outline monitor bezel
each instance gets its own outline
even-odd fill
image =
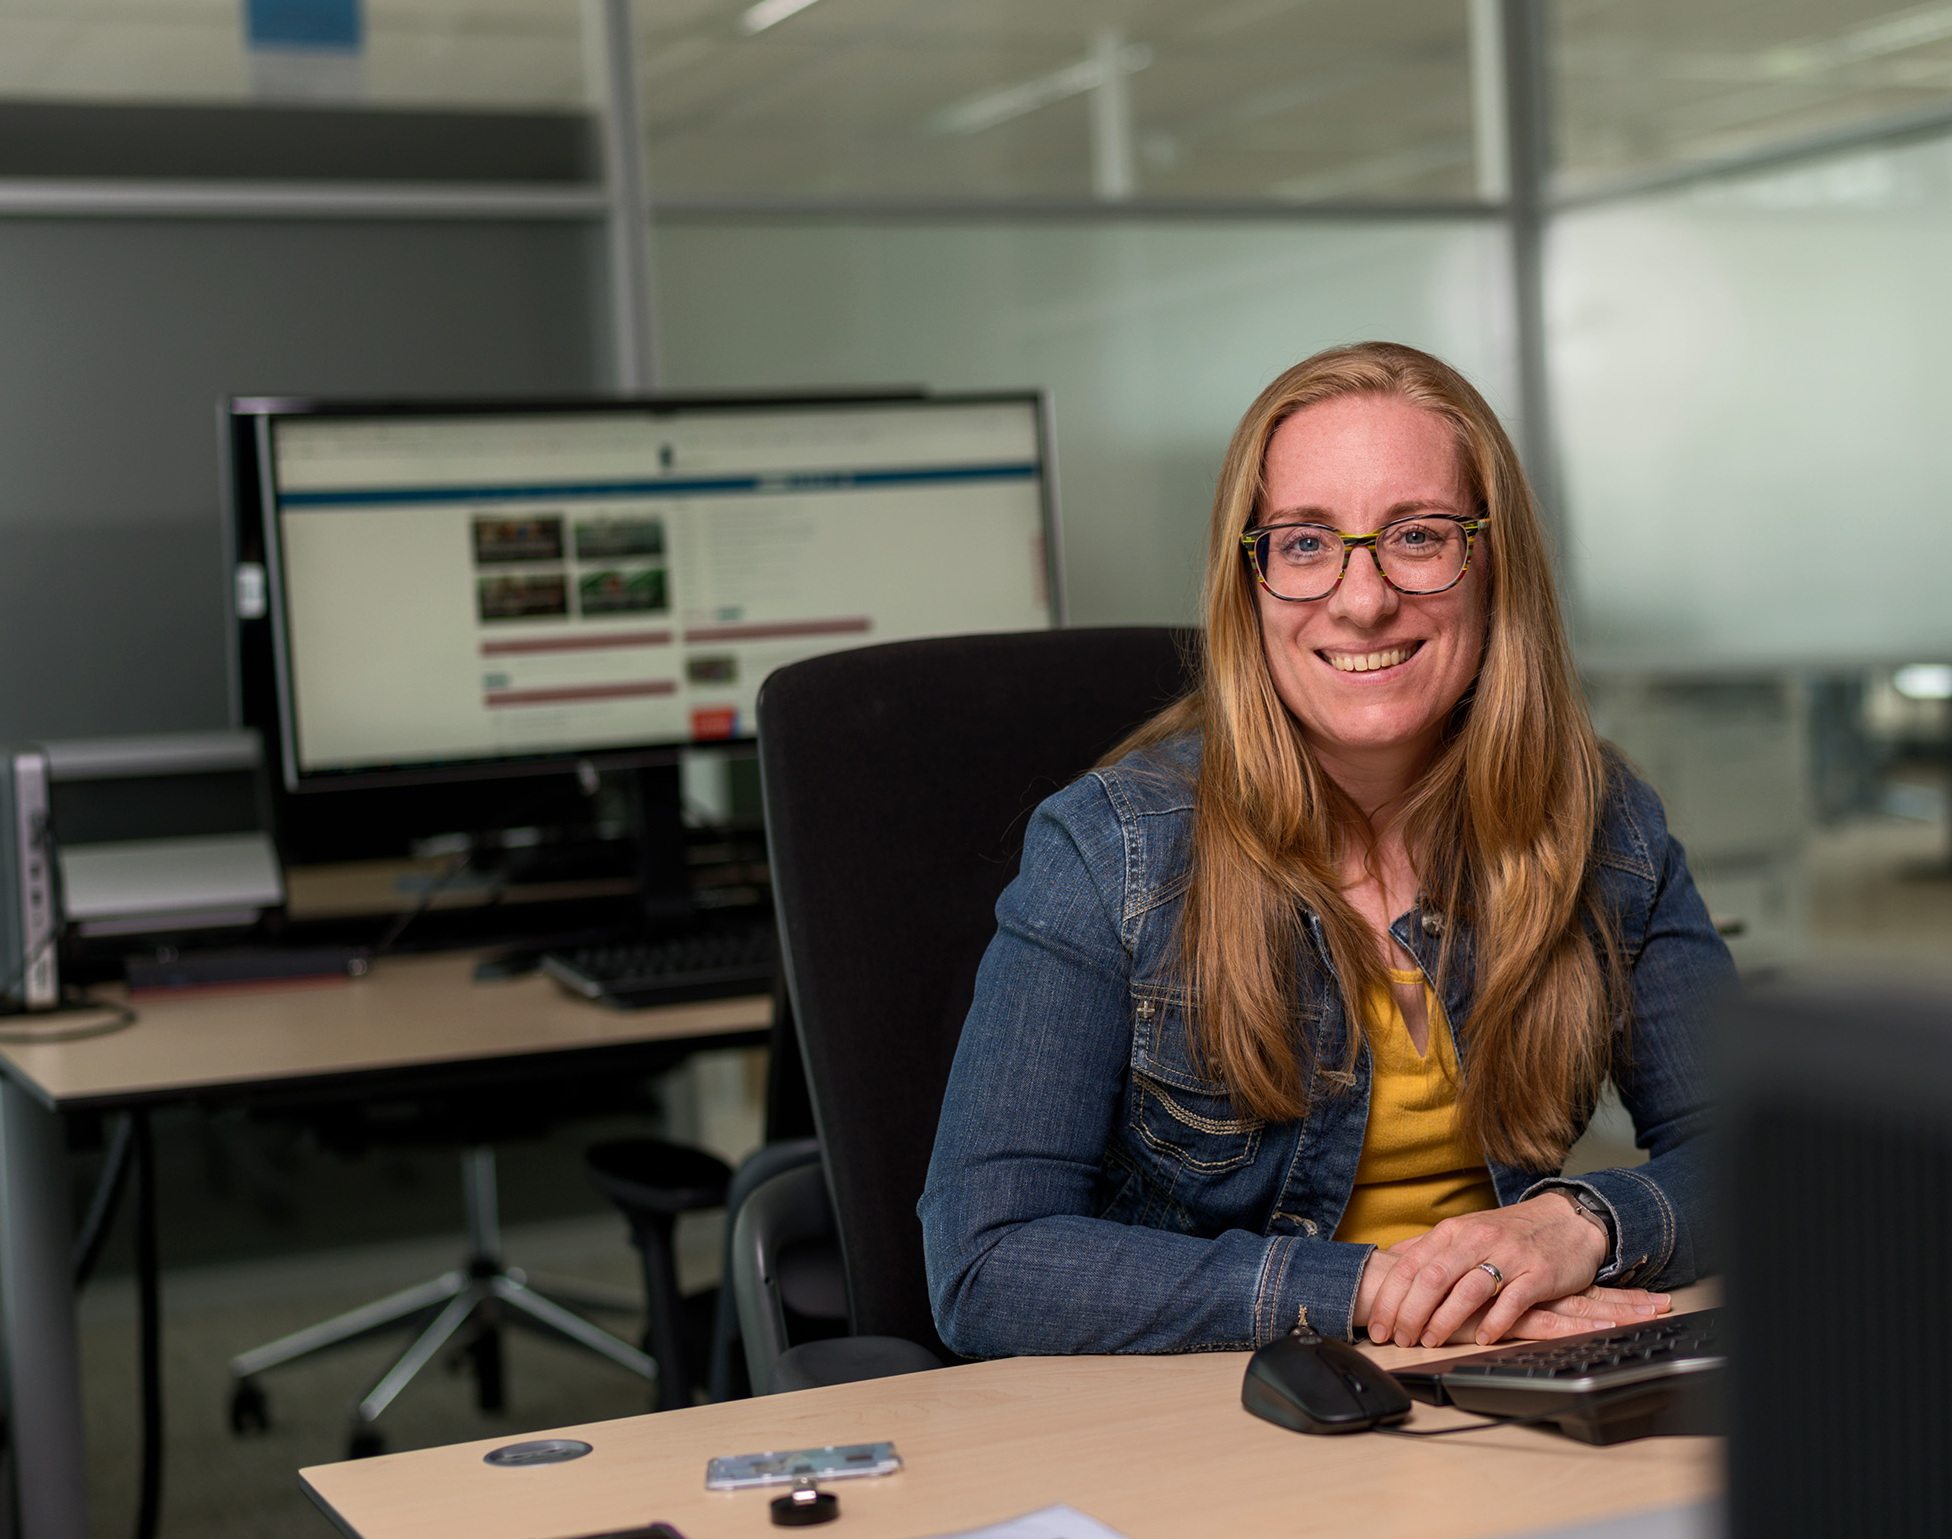
[[[1050,397],[1039,388],[934,393],[917,387],[886,387],[869,390],[571,397],[375,399],[253,395],[226,399],[219,417],[226,438],[224,465],[233,515],[230,524],[233,583],[251,532],[262,549],[264,597],[274,701],[252,700],[243,660],[245,619],[232,592],[231,674],[242,723],[259,728],[275,761],[275,777],[285,792],[298,795],[500,779],[580,770],[630,769],[673,764],[690,751],[751,753],[755,738],[673,739],[637,745],[487,756],[340,770],[301,770],[298,764],[293,691],[285,616],[285,577],[271,449],[274,426],[278,421],[305,418],[465,417],[771,411],[1027,405],[1035,423],[1047,606],[1052,629],[1066,624]]]

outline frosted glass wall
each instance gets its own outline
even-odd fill
[[[673,390],[909,382],[943,389],[1045,386],[1054,396],[1070,619],[1080,624],[1187,620],[1195,609],[1195,569],[1220,457],[1235,421],[1260,388],[1285,366],[1326,345],[1375,337],[1406,341],[1444,355],[1474,379],[1501,410],[1512,400],[1502,234],[1490,223],[937,223],[782,220],[666,223],[655,234],[661,383]]]
[[[1565,216],[1552,231],[1548,301],[1552,364],[1569,507],[1569,546],[1584,654],[1590,663],[1652,668],[1841,666],[1952,657],[1952,283],[1952,140],[1861,154]]]

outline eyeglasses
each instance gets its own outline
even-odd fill
[[[1262,587],[1283,601],[1305,602],[1326,598],[1342,582],[1354,550],[1368,546],[1383,579],[1406,596],[1441,593],[1460,581],[1469,565],[1476,535],[1490,520],[1446,515],[1423,515],[1397,520],[1366,536],[1349,535],[1326,525],[1311,523],[1278,524],[1249,529],[1239,539]]]

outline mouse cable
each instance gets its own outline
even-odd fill
[[[49,1022],[45,1025],[0,1028],[0,1044],[64,1043],[119,1032],[137,1023],[140,1014],[127,1003],[92,998],[79,992],[67,993],[62,1004],[54,1010],[32,1013],[33,1019]],[[63,1024],[58,1017],[93,1013],[101,1018]]]
[[[1376,1427],[1371,1430],[1389,1435],[1412,1438],[1425,1438],[1487,1431],[1502,1427],[1530,1425],[1556,1419],[1562,1412],[1559,1408],[1523,1416],[1505,1417],[1493,1417],[1481,1422],[1462,1426],[1439,1429],[1415,1430],[1396,1427]]]
[[[448,865],[424,888],[415,904],[401,913],[390,925],[383,935],[364,955],[368,964],[388,954],[406,930],[432,907],[436,901],[472,862],[473,850],[469,847],[456,852],[450,857]],[[499,883],[494,894],[499,897]]]

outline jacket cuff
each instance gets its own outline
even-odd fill
[[[1611,1215],[1616,1242],[1595,1276],[1596,1283],[1618,1287],[1642,1286],[1665,1270],[1676,1243],[1676,1219],[1671,1206],[1657,1184],[1630,1167],[1591,1171],[1578,1178],[1555,1177],[1536,1183],[1524,1192],[1521,1201],[1555,1188],[1575,1188],[1595,1195]]]
[[[1324,1336],[1353,1340],[1353,1312],[1363,1272],[1374,1246],[1285,1235],[1269,1240],[1254,1307],[1253,1334],[1255,1348],[1268,1344],[1300,1326]]]

